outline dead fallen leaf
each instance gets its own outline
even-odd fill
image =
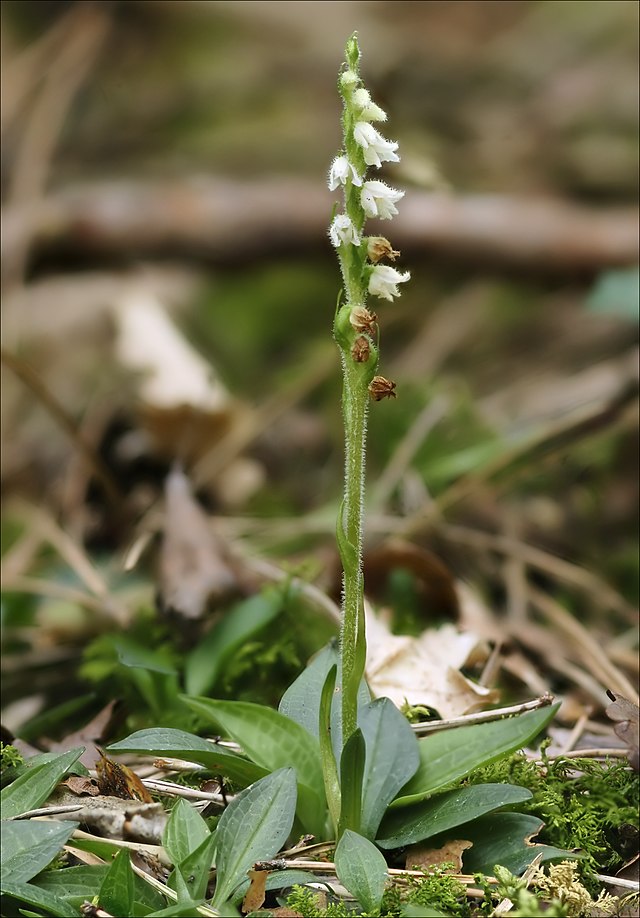
[[[250,869],[247,874],[250,880],[250,885],[243,900],[241,909],[244,915],[260,908],[264,902],[266,893],[266,882],[269,871]]]
[[[445,864],[454,864],[453,868],[445,871],[451,873],[462,873],[462,856],[464,851],[472,847],[473,843],[467,840],[452,840],[447,842],[440,848],[435,849],[419,845],[412,846],[408,851],[406,857],[406,869],[427,869]]]
[[[65,751],[81,745],[86,747],[79,761],[88,768],[93,768],[99,758],[99,752],[96,744],[105,741],[117,715],[117,709],[121,705],[116,701],[112,701],[100,710],[96,716],[78,730],[66,735],[63,739],[50,745],[50,751]]]
[[[188,479],[182,471],[176,468],[168,475],[165,486],[166,506],[166,519],[160,561],[160,595],[163,608],[186,619],[195,620],[201,617],[208,601],[215,598],[219,601],[234,591],[237,586],[236,577],[225,558],[221,543],[212,530],[209,519],[193,497]]]
[[[101,794],[129,800],[136,800],[146,803],[153,803],[153,799],[138,776],[128,767],[111,759],[99,749],[100,757],[96,765],[98,785]]]
[[[373,613],[365,602],[368,656],[366,672],[368,682],[374,696],[390,698],[400,708],[406,701],[411,705],[421,705],[436,709],[442,718],[456,717],[474,711],[498,700],[499,696],[496,691],[475,683],[460,672],[462,666],[485,659],[489,653],[486,646],[475,634],[460,631],[452,624],[426,630],[416,638],[405,635],[393,635],[384,621]]]
[[[279,907],[270,910],[270,913],[273,918],[304,918],[303,914],[295,910],[291,909],[287,907]]]
[[[636,772],[640,770],[640,751],[639,747],[640,737],[640,707],[620,694],[607,690],[607,694],[613,703],[608,706],[605,712],[610,719],[616,722],[614,729],[615,734],[629,747],[628,754],[629,762]]]
[[[96,780],[90,777],[84,776],[71,775],[64,781],[60,783],[67,787],[72,793],[81,796],[83,795],[96,796],[100,795],[100,789]]]

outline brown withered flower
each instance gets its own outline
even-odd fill
[[[378,236],[368,237],[367,244],[367,254],[370,261],[375,264],[379,262],[382,258],[388,258],[393,261],[400,255],[400,252],[393,249],[390,243],[385,237]]]
[[[377,315],[370,312],[365,306],[355,306],[350,313],[349,320],[354,330],[360,333],[366,333],[374,336],[377,319]]]
[[[365,336],[362,335],[355,339],[351,349],[351,355],[354,361],[360,363],[364,363],[368,361],[370,354],[370,344],[368,340]]]
[[[395,391],[396,383],[381,376],[375,376],[369,385],[368,390],[371,396],[375,401],[379,401],[385,398],[394,398],[398,397]]]

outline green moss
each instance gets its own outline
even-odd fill
[[[512,783],[528,788],[533,794],[532,800],[519,808],[544,820],[545,825],[539,836],[541,842],[565,849],[579,849],[586,855],[581,863],[583,873],[611,871],[625,861],[623,826],[638,826],[638,811],[640,800],[640,778],[623,763],[617,762],[604,764],[588,759],[547,759],[542,752],[544,764],[529,761],[520,753],[474,772],[468,783]]]

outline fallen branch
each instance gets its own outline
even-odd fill
[[[170,254],[210,260],[244,259],[314,248],[325,235],[332,199],[325,189],[310,181],[274,178],[269,181],[243,182],[204,177],[171,182],[114,181],[67,188],[36,203],[5,208],[1,251],[5,264],[10,265],[29,239],[37,256],[63,250],[79,258],[148,257]],[[538,271],[597,271],[606,267],[635,264],[638,260],[637,209],[631,208],[592,209],[559,200],[491,195],[456,196],[451,193],[414,191],[403,207],[394,227],[394,240],[401,248],[458,259],[534,268]]]

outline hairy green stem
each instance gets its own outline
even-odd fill
[[[343,747],[357,727],[357,693],[364,671],[366,656],[363,597],[362,542],[367,413],[369,397],[366,383],[357,364],[343,354],[343,410],[345,430],[345,487],[342,517],[339,521],[346,543],[341,553],[344,573],[343,593],[342,656],[342,713]]]

